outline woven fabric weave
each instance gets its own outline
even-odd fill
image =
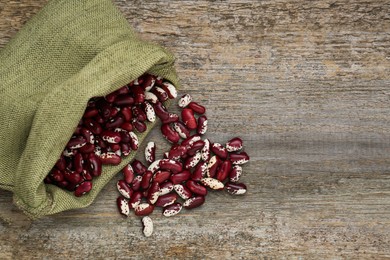
[[[46,185],[42,182],[57,160],[75,129],[85,109],[88,100],[92,97],[105,95],[130,82],[146,72],[164,77],[178,87],[178,80],[173,66],[174,56],[159,46],[138,39],[126,20],[110,0],[52,0],[19,31],[15,36],[0,52],[0,188],[12,191],[15,204],[33,219],[71,209],[86,207],[92,203],[105,184],[127,164],[134,158],[134,151],[117,166],[104,166],[102,175],[94,179],[92,191],[79,198],[69,192],[52,185]],[[148,131],[138,135],[141,143],[154,124],[148,124]]]

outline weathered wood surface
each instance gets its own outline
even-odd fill
[[[209,138],[223,142],[237,135],[242,136],[252,160],[245,168],[244,180],[250,189],[246,196],[233,198],[223,193],[212,193],[203,207],[172,218],[165,218],[156,212],[152,215],[156,227],[154,235],[147,239],[141,235],[141,222],[133,216],[125,220],[118,215],[114,201],[117,195],[113,179],[90,208],[62,213],[29,223],[11,203],[11,193],[0,190],[0,259],[40,258],[143,258],[148,259],[160,257],[203,259],[239,258],[244,259],[275,258],[299,258],[320,259],[324,258],[379,259],[390,258],[390,1],[282,1],[116,1],[116,4],[143,38],[163,45],[177,55],[177,68],[183,83],[183,92],[190,93],[208,107],[209,125]],[[21,0],[13,1],[0,0],[0,46],[4,46],[21,27],[46,1]],[[160,138],[157,128],[149,135],[162,147],[168,147]]]

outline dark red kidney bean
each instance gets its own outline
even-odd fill
[[[182,119],[182,120],[184,124],[188,129],[193,130],[197,128],[197,125],[196,118],[195,118],[193,110],[189,108],[184,108],[181,113]]]
[[[84,180],[88,181],[92,181],[93,177],[88,171],[84,169],[81,173],[82,176]]]
[[[100,115],[99,113],[98,115],[94,117],[94,119],[97,123],[101,125],[101,124],[105,123],[105,119],[101,116]]]
[[[121,148],[121,151],[123,156],[128,156],[131,152],[130,144],[126,143],[122,143],[120,144]]]
[[[71,184],[77,185],[78,184],[82,181],[83,181],[83,179],[81,175],[79,173],[73,172],[66,170],[64,173],[64,177],[66,181],[67,181]]]
[[[91,118],[96,116],[96,114],[97,116],[99,112],[97,111],[99,110],[93,107],[87,107],[83,115],[83,118]]]
[[[147,190],[149,188],[153,175],[154,174],[150,171],[146,171],[142,177],[141,186],[141,187],[143,190]]]
[[[179,99],[178,104],[179,107],[184,108],[187,106],[188,106],[189,103],[192,102],[192,98],[190,94],[186,94],[184,95]]]
[[[247,163],[249,160],[250,159],[246,152],[241,152],[239,153],[231,153],[229,159],[230,157],[230,161],[234,164],[239,165]]]
[[[161,126],[161,130],[162,134],[169,142],[173,143],[177,143],[180,139],[180,137],[177,132],[173,130],[169,124],[164,124]]]
[[[199,162],[201,158],[201,153],[199,152],[194,155],[189,157],[185,160],[184,167],[186,169],[190,169],[195,167]]]
[[[141,203],[143,195],[142,196],[142,192],[138,191],[135,191],[131,197],[129,201],[129,206],[134,209],[135,207]]]
[[[171,174],[169,171],[166,171],[160,170],[156,172],[153,177],[153,181],[158,182],[160,184],[169,179]]]
[[[211,147],[212,152],[217,155],[220,159],[225,160],[227,158],[228,154],[228,153],[225,147],[224,147],[219,143],[213,143]]]
[[[192,180],[188,180],[186,183],[186,187],[192,192],[198,195],[205,196],[207,195],[207,191],[206,187],[205,187],[198,183]]]
[[[195,168],[194,172],[192,174],[191,179],[195,181],[199,181],[203,178],[207,176],[208,176],[208,166],[207,162],[201,161],[203,162],[199,162],[198,164]]]
[[[116,92],[119,94],[128,94],[130,92],[128,87],[126,86],[124,86],[115,91]]]
[[[127,94],[121,94],[116,97],[113,103],[117,106],[123,107],[124,106],[130,106],[134,104],[135,103],[135,99],[129,95]]]
[[[56,182],[60,182],[64,180],[64,176],[63,172],[58,169],[55,169],[55,168],[51,170],[50,176],[51,180],[55,181]]]
[[[111,107],[110,110],[110,117],[114,117],[121,111],[120,108],[116,107]],[[122,113],[121,116],[123,116]]]
[[[127,217],[130,213],[130,209],[128,201],[123,197],[121,196],[117,198],[117,205],[119,213]]]
[[[100,160],[102,163],[103,164],[107,164],[116,165],[120,164],[122,158],[113,152],[105,152],[107,153],[102,153],[100,156]]]
[[[141,86],[133,86],[131,89],[134,95],[134,103],[136,104],[140,104],[144,103],[145,99],[145,95],[144,90]]]
[[[124,180],[127,184],[131,184],[135,176],[134,171],[130,163],[126,165],[122,170]]]
[[[224,184],[220,181],[216,179],[212,178],[204,178],[200,181],[204,186],[214,190],[222,190],[224,188]]]
[[[155,204],[158,199],[160,195],[160,190],[159,183],[157,182],[152,182],[148,191],[147,199],[150,204]]]
[[[120,128],[125,130],[129,132],[131,132],[133,129],[133,124],[132,126],[131,122],[127,122],[123,123],[120,127]]]
[[[84,162],[82,154],[79,153],[75,155],[73,159],[73,166],[76,173],[81,173],[83,170],[83,164]]]
[[[178,173],[172,174],[170,177],[171,182],[174,184],[178,184],[188,180],[191,176],[191,172],[187,170],[185,170]]]
[[[154,209],[154,206],[148,203],[140,203],[134,208],[135,214],[135,215],[140,216],[144,216],[148,215],[152,213]]]
[[[229,174],[229,181],[232,182],[238,182],[242,174],[242,167],[239,165],[234,165],[232,168],[232,169]]]
[[[74,135],[81,135],[82,121],[82,119],[81,119],[78,126],[76,128],[73,134]]]
[[[174,122],[173,125],[174,130],[178,133],[181,138],[186,138],[190,137],[190,132],[183,123],[178,121],[179,122]]]
[[[177,91],[175,87],[175,86],[168,82],[164,82],[160,85],[163,90],[167,93],[169,98],[171,99],[175,99],[177,96]]]
[[[89,192],[92,188],[92,182],[90,181],[85,181],[83,182],[79,185],[77,187],[74,192],[74,195],[77,197],[79,197]]]
[[[186,148],[189,149],[192,145],[193,143],[199,140],[201,140],[201,137],[200,136],[196,134],[197,135],[193,135],[182,141],[181,145],[184,146],[188,147]]]
[[[115,132],[110,130],[104,130],[101,135],[102,140],[106,141],[106,142],[114,144],[117,144],[121,142],[121,136],[119,132]]]
[[[149,91],[154,85],[156,81],[156,77],[152,75],[148,74],[146,74],[143,78],[143,80],[141,86],[145,91]]]
[[[151,103],[152,104],[156,104],[158,101],[159,103],[159,101],[156,95],[150,92],[146,92],[145,95],[145,100]]]
[[[66,166],[66,161],[64,156],[62,154],[59,159],[57,161],[55,165],[55,167],[61,171],[65,170]]]
[[[142,133],[146,131],[147,127],[145,123],[141,121],[134,119],[132,121],[133,126],[135,127],[138,132]]]
[[[87,143],[86,139],[82,136],[73,136],[68,142],[66,147],[70,149],[78,149],[82,147]]]
[[[168,118],[166,120],[162,120],[162,123],[165,124],[171,123],[179,121],[179,116],[176,114],[172,113],[168,113]]]
[[[199,140],[195,142],[191,145],[190,146],[187,151],[187,154],[191,156],[195,155],[196,153],[204,147],[205,143],[203,140]]]
[[[185,186],[181,184],[176,184],[175,186],[174,184],[174,189],[177,194],[183,199],[185,200],[189,199],[192,195],[192,192]]]
[[[183,207],[187,209],[192,209],[201,206],[205,201],[205,197],[203,196],[197,196],[188,199],[183,203]]]
[[[177,173],[182,171],[183,169],[183,167],[181,163],[177,161],[167,159],[163,159],[159,161],[159,166],[161,170],[165,170],[169,171],[173,173]]]
[[[201,135],[204,135],[207,131],[207,129],[208,121],[206,116],[203,115],[198,118],[197,127],[197,133]]]
[[[173,183],[169,181],[166,181],[160,184],[160,196],[170,193],[172,190],[173,192],[174,187]]]
[[[96,136],[95,139],[95,144],[100,147],[106,149],[104,148],[108,148],[108,144],[104,141],[102,139],[100,136]]]
[[[68,187],[69,183],[69,182],[65,180],[57,183],[55,184],[57,185],[61,188],[65,188]]]
[[[207,139],[205,139],[204,142],[205,143],[201,151],[202,155],[202,157],[201,155],[203,161],[208,162],[210,159],[210,141]]]
[[[182,207],[182,206],[179,202],[175,203],[164,208],[163,211],[163,215],[166,217],[170,217],[176,215],[181,211]]]
[[[147,171],[147,167],[140,161],[136,159],[135,158],[131,164],[132,167],[135,173],[142,175],[143,174]]]
[[[232,163],[228,160],[227,160],[223,162],[219,167],[216,174],[216,179],[217,179],[222,182],[227,179],[228,176],[230,172],[232,167]]]
[[[208,164],[208,177],[214,178],[214,177],[216,174],[218,166],[222,163],[218,156],[214,155],[209,161]]]
[[[178,198],[177,194],[173,193],[168,193],[170,194],[167,194],[160,196],[157,200],[155,204],[155,206],[160,207],[166,207],[175,203]]]
[[[141,188],[141,184],[142,180],[143,179],[141,175],[137,175],[139,176],[136,176],[133,180],[131,184],[131,186],[133,190],[133,191],[137,191]]]
[[[146,114],[141,107],[135,106],[133,106],[132,109],[133,115],[138,121],[142,121],[142,122],[146,120],[147,118]]]
[[[95,142],[95,138],[92,132],[89,130],[83,127],[84,128],[81,128],[80,132],[85,139],[86,139],[87,143],[94,144]]]
[[[177,160],[179,160],[185,153],[186,155],[187,150],[186,146],[178,145],[174,145],[170,150],[168,154],[168,159]]]
[[[108,94],[104,97],[105,101],[107,101],[109,103],[113,103],[115,99],[119,94],[117,91],[113,91],[115,92],[112,92]]]
[[[119,180],[117,183],[117,188],[120,194],[124,197],[128,199],[130,199],[132,195],[133,191],[128,185],[125,180]]]
[[[154,142],[148,142],[148,143],[145,148],[145,160],[150,163],[154,162],[155,160],[155,158],[156,146]]]
[[[132,109],[129,107],[124,107],[121,109],[121,113],[125,121],[128,122],[133,118]]]
[[[227,192],[233,195],[242,195],[246,193],[247,189],[246,185],[242,183],[233,183],[229,182],[225,184],[225,188]]]
[[[95,145],[93,144],[88,143],[82,147],[77,150],[81,151],[79,152],[85,154],[93,153],[95,149]]]
[[[146,100],[143,106],[144,111],[146,115],[147,120],[150,122],[154,122],[156,118],[156,114],[154,109],[152,105],[148,102]]]
[[[204,114],[206,111],[205,107],[195,102],[190,102],[188,105],[188,107],[192,109],[195,113],[200,114]]]
[[[163,89],[159,87],[155,86],[156,87],[152,88],[150,92],[151,92],[157,96],[160,101],[161,102],[165,102],[169,97],[166,91]]]
[[[102,171],[102,164],[99,157],[93,153],[89,153],[91,154],[88,154],[87,163],[88,161],[88,168],[92,176],[100,176]]]
[[[233,152],[241,150],[243,147],[243,141],[238,137],[236,137],[230,140],[226,143],[226,148],[228,152]]]
[[[162,121],[168,119],[169,115],[169,114],[166,109],[164,105],[162,104],[164,103],[158,102],[154,104],[154,109],[156,114]]]
[[[96,103],[96,107],[99,109],[100,113],[99,113],[101,117],[105,120],[106,120],[110,117],[111,113],[112,106],[111,105],[107,100],[103,99],[98,99]]]
[[[133,132],[129,132],[131,140],[130,141],[131,149],[134,150],[138,150],[139,146],[139,140],[137,135]]]
[[[105,125],[105,128],[108,129],[112,129],[119,128],[119,127],[123,128],[122,124],[124,123],[124,119],[122,115],[117,115],[117,116],[113,118],[108,120]]]

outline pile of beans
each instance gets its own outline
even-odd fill
[[[163,103],[169,99],[176,98],[177,94],[176,89],[173,85],[159,77],[148,74],[144,74],[136,80],[104,97],[93,98],[88,102],[87,107],[77,127],[63,152],[53,168],[45,179],[45,183],[52,184],[73,192],[75,196],[81,196],[92,190],[92,179],[101,175],[103,164],[116,165],[121,162],[121,156],[128,156],[132,150],[138,150],[139,142],[136,132],[142,133],[147,130],[147,121],[152,122],[156,121],[156,113],[161,119],[161,115],[167,113]]]
[[[193,101],[189,94],[184,94],[177,103],[181,109],[181,116],[166,111],[158,113],[158,117],[162,120],[161,131],[166,140],[172,143],[170,150],[164,153],[164,158],[156,160],[156,146],[154,142],[149,142],[145,149],[145,160],[149,165],[144,165],[141,161],[135,160],[122,170],[123,178],[117,182],[117,189],[121,195],[117,199],[118,211],[125,216],[129,216],[131,209],[138,216],[147,216],[142,218],[145,236],[150,236],[153,231],[153,222],[147,215],[151,214],[156,207],[162,208],[162,214],[167,217],[173,216],[179,213],[183,208],[192,209],[202,205],[209,190],[224,190],[233,195],[241,195],[246,193],[246,185],[239,182],[242,172],[242,164],[249,162],[249,156],[243,150],[243,141],[237,137],[233,138],[224,145],[216,142],[211,142],[206,138],[202,138],[207,130],[207,119],[205,115],[206,109],[201,105]]]

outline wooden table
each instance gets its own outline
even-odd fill
[[[115,178],[109,183],[90,207],[63,213],[30,222],[13,206],[11,193],[0,190],[0,259],[42,258],[49,259],[87,258],[110,259],[123,258],[240,259],[280,258],[335,259],[381,259],[390,258],[390,2],[377,0],[271,1],[130,1],[116,0],[115,3],[142,38],[163,45],[177,56],[177,69],[183,85],[182,93],[189,93],[208,108],[209,126],[208,138],[222,143],[235,136],[241,136],[252,161],[245,166],[243,180],[249,186],[248,194],[242,197],[232,197],[224,193],[212,193],[201,208],[183,213],[173,218],[164,218],[158,211],[152,214],[156,231],[151,238],[145,238],[141,232],[141,223],[137,217],[122,218],[117,212]],[[45,4],[46,0],[32,0],[12,1],[0,0],[0,47],[4,46],[23,24]],[[169,146],[160,137],[158,129],[154,129],[147,140],[156,140],[161,152]]]

